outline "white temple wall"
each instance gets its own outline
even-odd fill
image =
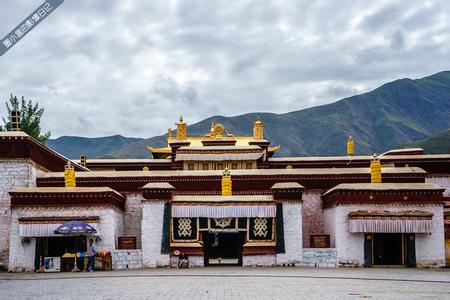
[[[10,199],[9,191],[15,187],[34,187],[36,183],[36,175],[40,172],[35,164],[26,159],[10,159],[8,160],[0,160],[0,238],[0,270],[7,269],[8,265],[9,249],[10,240],[9,242],[11,220]]]
[[[22,245],[22,238],[19,234],[19,223],[18,219],[22,217],[68,217],[72,216],[83,217],[99,217],[99,222],[97,226],[93,225],[97,230],[96,236],[101,236],[101,241],[96,244],[98,251],[113,251],[115,248],[117,236],[123,234],[123,219],[122,212],[114,208],[94,208],[75,207],[71,208],[29,208],[13,209],[11,219],[10,243],[9,256],[10,257],[8,271],[30,271],[34,270],[35,249],[35,238],[29,238],[30,242],[28,245]]]
[[[348,212],[363,209],[360,207],[356,208],[352,207],[337,206],[337,207],[325,209],[326,213],[325,224],[325,228],[330,228],[334,225],[335,229],[334,239],[334,247],[336,248],[338,265],[349,265],[362,266],[364,263],[364,233],[352,233],[348,232]]]
[[[296,264],[302,262],[302,217],[302,203],[283,203],[283,225],[284,231],[285,253],[276,254],[276,265],[292,264]]]
[[[433,223],[432,232],[428,234],[415,234],[416,252],[416,262],[418,267],[445,267],[445,238],[443,208],[442,206],[434,206],[429,208],[428,212],[429,211],[433,213]]]
[[[189,267],[204,267],[204,256],[192,256],[192,255],[188,257],[189,263]],[[177,261],[178,263],[178,260]]]
[[[257,266],[261,267],[268,266],[275,266],[277,263],[277,259],[278,255],[272,254],[268,254],[264,255],[246,255],[242,257],[242,265],[247,267],[252,266]]]
[[[425,178],[425,182],[428,183],[434,183],[440,186],[445,189],[444,194],[443,192],[444,197],[450,197],[450,175],[436,175],[430,174]]]
[[[330,247],[332,248],[336,247],[336,218],[335,213],[336,215],[336,210],[327,208],[323,210],[324,218],[324,234],[326,234],[330,235]]]
[[[161,254],[162,233],[164,213],[164,201],[154,201],[152,202],[144,202],[143,204],[142,217],[143,215],[142,224],[142,252],[143,266],[146,268],[170,266],[170,259],[168,254]]]
[[[143,198],[142,193],[131,193],[126,195],[126,200],[124,218],[124,236],[135,236],[136,238],[137,249],[141,249],[141,239],[142,217],[142,202]]]
[[[415,244],[416,252],[416,261],[418,267],[436,267],[445,265],[444,231],[443,218],[443,207],[439,205],[406,205],[402,206],[386,205],[369,205],[357,205],[339,206],[325,209],[325,228],[335,228],[334,240],[335,247],[337,251],[338,262],[340,266],[362,266],[364,263],[364,233],[352,233],[348,232],[348,213],[360,210],[369,211],[404,211],[419,210],[433,213],[433,228],[431,234],[415,234],[416,240]]]
[[[112,266],[113,270],[134,269],[142,269],[142,251],[138,249],[124,249],[122,250],[114,250],[112,253]]]

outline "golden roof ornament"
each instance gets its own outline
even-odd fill
[[[354,154],[354,142],[352,136],[349,136],[347,144],[347,155],[349,156],[353,156]]]
[[[181,115],[178,123],[176,123],[177,127],[177,135],[176,139],[179,140],[185,140],[187,139],[186,124],[183,120],[183,118]]]
[[[214,131],[216,138],[220,139],[220,137],[221,139],[223,134],[225,130],[225,129],[223,125],[224,124],[218,123],[214,125]]]
[[[65,187],[68,188],[72,188],[76,187],[76,178],[74,166],[72,165],[70,161],[67,161],[69,162],[65,165],[64,172],[64,177]]]
[[[381,164],[377,154],[374,154],[370,164],[371,182],[372,183],[381,183],[382,181]]]
[[[228,168],[225,168],[222,175],[222,196],[231,196],[232,194],[232,186],[231,173]]]
[[[215,138],[214,123],[212,122],[210,130],[210,134],[209,135],[210,139],[214,139]]]
[[[258,115],[254,123],[253,130],[253,139],[257,140],[264,139],[264,125],[259,116]]]

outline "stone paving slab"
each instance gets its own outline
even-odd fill
[[[193,299],[409,299],[450,299],[450,269],[430,270],[406,269],[323,269],[301,268],[254,268],[218,267],[186,270],[164,269],[79,273],[0,273],[0,299],[32,299],[36,298],[51,299]]]

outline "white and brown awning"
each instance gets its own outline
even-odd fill
[[[172,205],[171,213],[173,218],[193,218],[197,217],[206,218],[223,218],[232,217],[245,218],[249,217],[268,218],[272,218],[276,217],[276,204],[266,204],[252,205],[238,204],[236,205]]]
[[[54,231],[61,225],[68,221],[73,220],[79,220],[84,222],[98,230],[99,217],[73,217],[69,218],[65,217],[59,218],[19,218],[19,237],[47,237],[62,236],[59,234],[55,234]]]
[[[354,233],[429,233],[432,229],[432,220],[433,214],[428,212],[416,211],[394,212],[382,211],[384,212],[374,211],[360,211],[356,212],[353,212],[348,215],[349,219],[348,231]]]

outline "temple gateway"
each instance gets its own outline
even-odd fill
[[[150,159],[90,159],[83,155],[79,160],[70,160],[41,144],[20,130],[17,124],[12,132],[0,132],[0,268],[12,271],[75,271],[89,240],[93,240],[98,250],[95,266],[105,269],[124,269],[162,267],[177,267],[180,255],[187,257],[189,267],[204,267],[218,265],[259,266],[362,267],[380,266],[443,267],[449,262],[450,244],[450,154],[426,155],[421,148],[392,150],[377,156],[354,156],[354,139],[343,141],[343,155],[334,157],[276,157],[280,146],[272,146],[264,137],[264,123],[259,118],[253,123],[253,136],[236,136],[226,130],[222,124],[213,124],[205,136],[189,137],[186,124],[181,118],[174,133],[170,128],[167,134],[167,148],[149,148]],[[84,224],[90,231],[83,231],[81,225],[66,235],[57,229],[68,223]]]

